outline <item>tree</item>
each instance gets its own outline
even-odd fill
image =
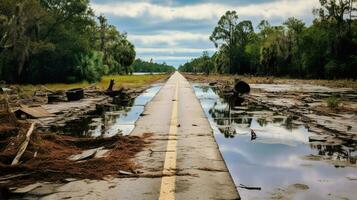
[[[127,40],[126,35],[119,32],[115,27],[108,24],[105,16],[98,16],[99,20],[97,23],[94,13],[90,7],[88,0],[3,0],[0,3],[0,79],[10,82],[24,83],[69,82],[79,81],[83,80],[92,81],[98,80],[103,74],[120,72],[124,71],[130,72],[129,67],[135,57],[135,50],[133,45]]]
[[[249,61],[244,52],[246,47],[253,37],[254,33],[253,27],[251,21],[244,21],[238,22],[238,14],[234,11],[227,11],[226,14],[221,17],[218,23],[210,37],[210,40],[214,43],[216,47],[220,47],[220,49],[224,49],[229,61],[229,69],[230,73],[244,73],[248,70],[244,68]]]
[[[236,12],[237,11],[227,11],[219,20],[217,25],[214,29],[210,37],[210,39],[214,44],[216,47],[222,47],[226,49],[228,54],[229,66],[230,69],[233,69],[234,57],[234,52],[237,40],[236,30],[238,23],[238,16]]]
[[[165,62],[161,64],[158,63],[154,63],[152,59],[151,58],[149,62],[139,59],[136,59],[132,65],[130,66],[132,67],[134,72],[171,72],[175,71],[175,68],[172,66],[167,65]]]
[[[2,16],[3,20],[1,27],[2,35],[0,42],[1,49],[0,53],[4,56],[2,64],[5,65],[12,65],[16,68],[7,68],[6,66],[2,66],[2,68],[6,68],[4,73],[8,75],[8,80],[12,82],[23,82],[23,74],[29,66],[30,58],[32,55],[38,53],[47,48],[52,48],[52,45],[45,43],[47,42],[40,41],[39,36],[41,20],[44,16],[46,16],[38,1],[34,0],[29,0],[22,2],[20,1],[14,5],[7,5],[6,9],[12,10],[14,11],[7,14],[10,16]]]

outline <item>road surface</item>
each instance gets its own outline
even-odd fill
[[[136,126],[131,135],[141,136],[146,133],[151,133],[150,145],[137,155],[135,162],[141,165],[142,178],[117,178],[100,181],[92,180],[83,180],[71,182],[51,190],[56,193],[45,196],[44,199],[74,198],[79,199],[136,199],[140,200],[147,199],[183,200],[198,199],[239,199],[239,195],[215,141],[211,127],[189,82],[179,73],[175,72],[152,100],[145,108],[144,115],[137,121]],[[41,195],[41,190],[34,191]],[[41,188],[46,191],[46,186]]]

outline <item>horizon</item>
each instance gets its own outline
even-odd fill
[[[134,44],[137,53],[136,57],[149,62],[151,58],[156,63],[165,63],[173,66],[177,69],[182,64],[201,55],[203,51],[207,51],[211,56],[216,50],[213,43],[209,40],[209,36],[212,32],[220,17],[228,10],[236,10],[240,20],[251,20],[256,31],[257,24],[262,20],[266,19],[273,25],[280,25],[290,17],[294,17],[303,20],[307,25],[311,24],[314,17],[312,13],[313,8],[319,6],[319,0],[300,0],[296,1],[292,0],[224,0],[217,3],[212,0],[139,0],[135,2],[124,0],[119,2],[114,0],[91,0],[91,4],[96,15],[103,14],[107,17],[109,22],[117,27],[120,32],[127,32],[129,41]]]

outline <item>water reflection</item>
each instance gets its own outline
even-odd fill
[[[56,131],[64,132],[62,133],[67,134],[78,136],[90,136],[95,137],[102,136],[107,137],[112,136],[116,134],[122,134],[126,135],[130,133],[135,127],[135,123],[141,114],[144,110],[144,106],[153,98],[160,89],[162,85],[154,85],[146,90],[136,98],[124,103],[120,105],[114,105],[104,106],[98,107],[95,111],[76,120],[70,121],[63,127]]]
[[[243,184],[249,186],[263,187],[261,191],[238,189],[242,199],[267,199],[271,198],[290,199],[335,199],[346,198],[353,199],[357,194],[357,181],[350,181],[357,177],[356,160],[356,145],[344,141],[341,146],[322,143],[309,143],[309,136],[312,135],[305,126],[295,125],[293,118],[277,114],[264,107],[252,104],[243,104],[239,106],[230,104],[231,100],[221,94],[213,87],[198,85],[194,85],[195,92],[214,131],[216,140],[236,185]],[[296,183],[307,185],[309,189],[305,187],[297,187]],[[257,135],[253,140],[252,131]]]

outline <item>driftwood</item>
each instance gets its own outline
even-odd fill
[[[242,184],[241,183],[238,187],[249,190],[261,190],[261,187],[254,187],[246,186]]]
[[[21,158],[21,157],[23,154],[25,152],[30,140],[30,138],[35,128],[36,122],[35,122],[33,123],[32,123],[27,133],[26,132],[26,137],[24,141],[21,145],[17,154],[11,164],[11,165],[15,165],[18,164],[18,163]]]

